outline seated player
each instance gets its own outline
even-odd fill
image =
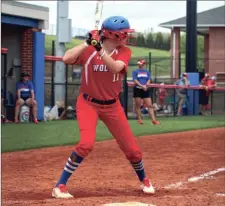
[[[15,123],[19,123],[18,117],[19,111],[21,106],[25,104],[32,107],[33,118],[33,122],[36,124],[38,123],[37,116],[37,103],[35,99],[35,97],[33,85],[31,81],[29,81],[29,77],[30,75],[26,72],[22,72],[21,77],[21,81],[17,82],[16,87],[16,95],[17,97],[15,109],[15,118],[14,116]]]
[[[157,111],[160,111],[166,108],[167,105],[165,103],[165,98],[167,95],[167,90],[164,88],[159,88],[158,90],[157,88],[156,96],[157,94],[157,98],[158,102],[157,100],[158,104],[157,107],[158,107]],[[162,86],[164,86],[164,83],[159,84]]]

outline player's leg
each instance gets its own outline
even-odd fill
[[[134,136],[132,132],[129,124],[122,108],[118,103],[115,107],[107,108],[106,108],[100,112],[100,117],[116,140],[120,148],[124,153],[126,157],[130,162],[137,175],[139,179],[143,184],[144,185],[143,190],[143,192],[152,194],[155,192],[154,189],[149,180],[146,176],[145,171],[142,160],[142,154],[135,140]]]
[[[142,120],[141,109],[142,99],[140,93],[140,89],[134,87],[133,95],[135,102],[135,108],[139,124],[143,124]]]
[[[18,123],[18,121],[19,123],[18,118],[20,107],[24,104],[24,100],[22,98],[18,98],[20,99],[17,99],[15,108],[15,112],[14,119],[15,123]]]
[[[136,99],[135,97],[135,109],[136,111],[139,124],[143,124],[141,110],[142,99],[137,97]]]
[[[182,115],[182,107],[185,101],[185,96],[181,94],[178,94],[178,110],[177,115],[180,116]]]
[[[141,96],[143,96],[143,100],[144,104],[148,107],[148,112],[152,120],[152,123],[156,125],[157,125],[161,124],[156,120],[154,111],[154,107],[153,107],[151,98],[150,97],[150,92],[148,89],[147,91],[143,91],[143,95]]]
[[[37,116],[37,102],[34,100],[33,102],[31,98],[28,98],[25,102],[28,106],[32,107],[33,121],[36,125],[38,123]]]
[[[152,101],[150,97],[146,97],[148,98],[143,98],[144,104],[148,107],[148,111],[150,118],[151,116],[152,122],[152,123],[156,125],[160,125],[159,121],[157,121],[155,115],[154,110],[154,106],[152,105]]]
[[[60,178],[57,183],[55,188],[53,189],[52,196],[58,198],[68,198],[73,197],[73,196],[69,194],[65,186],[70,177],[75,171],[82,162],[85,157],[92,151],[95,140],[96,134],[96,128],[98,119],[98,115],[96,109],[91,105],[84,100],[82,96],[79,96],[78,99],[76,107],[78,124],[80,132],[80,140],[78,144],[76,145],[74,150],[69,157],[67,162],[64,167],[63,171]]]

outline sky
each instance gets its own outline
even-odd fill
[[[132,28],[139,32],[149,32],[151,28],[155,31],[169,32],[169,30],[164,28],[158,27],[159,24],[165,22],[178,18],[186,16],[186,1],[115,1],[104,1],[103,6],[102,20],[110,16],[117,15],[124,16],[129,19],[130,24]],[[96,1],[69,1],[69,18],[72,19],[72,27],[82,28],[90,30],[94,27],[94,15],[95,11]],[[56,24],[57,1],[20,1],[23,2],[38,5],[48,7],[50,12],[49,17],[49,24]],[[198,1],[197,7],[197,11],[199,12],[225,5],[225,1]]]

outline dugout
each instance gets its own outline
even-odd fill
[[[197,14],[197,31],[198,35],[204,36],[204,56],[202,59],[198,59],[198,61],[202,61],[202,72],[208,72],[210,75],[217,76],[217,82],[220,86],[224,86],[225,78],[225,51],[224,47],[225,43],[225,6],[222,6],[201,12]],[[180,50],[180,32],[186,32],[186,17],[182,17],[177,19],[160,24],[159,26],[166,28],[171,29],[171,55],[172,59],[171,64],[171,76],[174,78],[178,78],[179,74],[179,70],[180,60],[179,56]]]
[[[16,90],[16,83],[20,77],[20,73],[25,71],[30,73],[34,86],[36,98],[38,105],[38,119],[43,120],[44,96],[44,66],[45,44],[45,34],[41,31],[46,28],[47,30],[49,18],[49,8],[15,1],[2,1],[1,4],[1,41],[2,52],[1,59],[1,68],[6,68],[1,70],[1,86],[4,94],[6,111],[9,106],[13,107]]]

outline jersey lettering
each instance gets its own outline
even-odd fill
[[[96,72],[108,72],[109,71],[106,66],[107,65],[100,64],[102,65],[93,65],[93,71]]]
[[[113,82],[115,82],[119,81],[119,75],[120,77],[119,73],[115,73],[114,75],[113,73]]]

